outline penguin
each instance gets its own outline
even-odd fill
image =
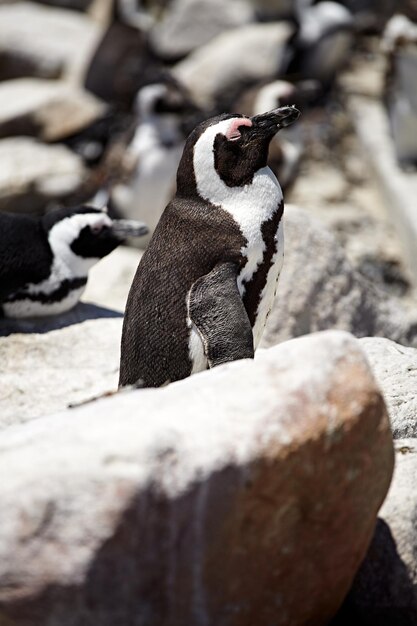
[[[41,217],[8,213],[0,213],[0,308],[4,317],[14,318],[37,317],[63,313],[76,305],[86,286],[89,269],[103,257],[110,253],[128,236],[140,236],[147,233],[146,225],[128,220],[111,220],[106,211],[86,206],[73,208],[58,208]]]
[[[327,0],[315,3],[310,0],[296,0],[295,5],[297,19],[299,28],[293,42],[295,52],[287,71],[288,76],[294,74],[302,78],[320,81],[324,89],[329,89],[337,73],[346,61],[353,43],[354,35],[354,18],[350,11],[339,3]]]
[[[176,175],[187,135],[191,130],[187,123],[190,117],[194,124],[202,119],[198,107],[194,104],[186,90],[176,81],[167,77],[165,80],[146,85],[138,91],[136,99],[136,127],[130,142],[126,147],[124,158],[126,172],[131,169],[131,174],[127,183],[114,185],[111,196],[115,209],[124,217],[143,220],[148,226],[152,234],[165,207],[174,194]],[[150,236],[141,239],[139,243],[142,248],[149,242]]]
[[[417,24],[409,20],[406,16],[397,14],[390,19],[383,34],[382,47],[387,57],[387,62],[385,80],[384,99],[388,114],[396,156],[401,167],[411,171],[416,169],[417,165]]]
[[[129,293],[122,332],[119,386],[138,384],[147,387],[157,387],[229,361],[244,358],[253,358],[273,302],[283,261],[283,195],[278,181],[267,165],[268,150],[271,139],[280,129],[288,126],[299,117],[299,110],[287,106],[249,118],[239,114],[222,114],[199,124],[187,139],[178,169],[176,195],[166,208],[139,265]]]

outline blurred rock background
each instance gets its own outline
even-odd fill
[[[238,111],[249,115],[266,108],[295,101],[304,113],[298,128],[279,134],[271,149],[271,162],[284,188],[286,201],[300,205],[334,233],[355,269],[371,282],[409,305],[415,305],[413,249],[417,235],[417,228],[408,197],[415,193],[416,177],[412,172],[417,161],[416,62],[415,2],[311,2],[300,0],[251,1],[183,0],[138,3],[96,0],[92,2],[0,3],[0,210],[42,213],[61,203],[69,205],[94,199],[99,191],[110,195],[110,205],[116,213],[145,220],[153,228],[175,188],[175,171],[186,135],[198,121],[221,111]],[[367,136],[381,136],[380,144],[367,149]],[[392,167],[387,170],[380,162],[392,157]],[[377,114],[382,112],[387,125],[382,126]],[[392,20],[393,13],[403,15]]]

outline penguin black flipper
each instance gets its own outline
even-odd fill
[[[197,328],[203,341],[204,349],[210,368],[234,360],[254,357],[254,349],[252,328],[237,285],[237,277],[239,273],[239,269],[235,263],[227,262],[216,266],[210,273],[201,277],[193,283],[189,294],[188,311],[190,319]]]

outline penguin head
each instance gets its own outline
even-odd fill
[[[159,136],[162,143],[168,145],[183,140],[192,127],[187,127],[187,120],[198,118],[199,110],[184,87],[171,77],[165,76],[164,80],[143,86],[137,93],[135,107],[137,118],[139,123],[151,124]],[[183,134],[183,127],[187,132]]]
[[[240,115],[223,115],[212,118],[201,124],[193,131],[187,140],[178,171],[177,180],[177,196],[191,193],[195,190],[198,195],[199,182],[205,178],[205,186],[209,178],[213,178],[213,184],[217,184],[218,178],[229,187],[238,187],[251,183],[254,175],[257,171],[267,165],[269,144],[276,133],[281,129],[290,125],[298,119],[300,112],[293,106],[285,106],[250,118]]]
[[[74,208],[61,208],[50,212],[42,218],[42,227],[46,233],[49,245],[55,258],[74,271],[74,275],[82,275],[86,272],[99,260],[111,252],[129,236],[140,236],[145,234],[149,231],[143,223],[126,220],[112,220],[105,209],[97,209],[86,205]]]
[[[319,81],[313,80],[305,80],[293,83],[283,80],[275,80],[266,83],[257,89],[255,98],[252,96],[253,103],[252,106],[252,114],[256,114],[263,111],[285,106],[294,105],[297,109],[306,107],[318,97],[320,93],[320,85]]]
[[[135,108],[137,114],[140,118],[144,118],[169,114],[182,114],[188,112],[189,110],[193,111],[197,108],[191,99],[185,88],[172,78],[168,80],[153,83],[143,86],[138,92],[136,97]]]
[[[293,42],[295,54],[287,70],[290,74],[294,73],[303,77],[318,80],[325,86],[331,83],[340,67],[345,63],[353,43],[354,25],[354,19],[352,14],[342,3],[326,0],[313,4],[308,0],[298,0],[298,6],[299,30]]]

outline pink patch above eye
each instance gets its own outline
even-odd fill
[[[226,133],[226,138],[229,140],[235,140],[240,138],[241,134],[239,128],[243,126],[250,127],[252,126],[252,121],[247,118],[237,118],[232,120],[230,125]]]

